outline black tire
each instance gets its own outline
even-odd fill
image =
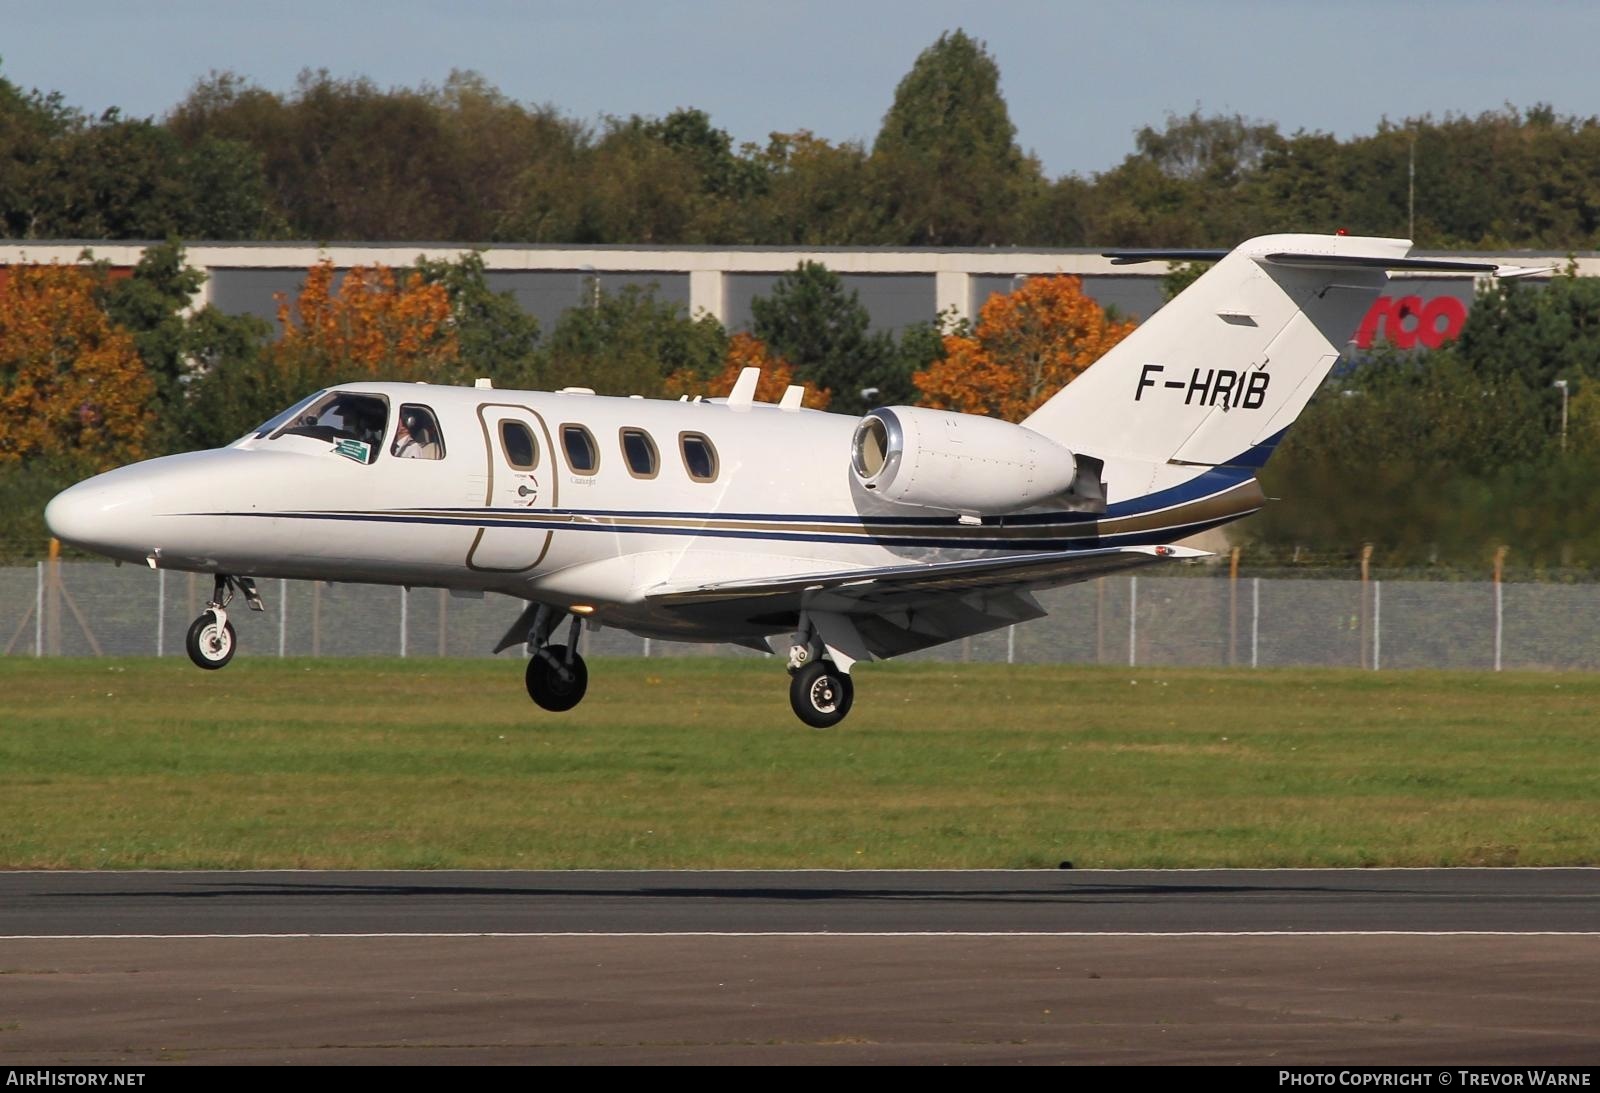
[[[790,687],[791,705],[797,716],[811,727],[820,729],[829,728],[839,723],[849,712],[853,703],[853,683],[849,675],[841,671],[831,661],[819,660],[805,665],[793,674]]]
[[[217,628],[215,615],[209,609],[194,621],[188,631],[186,639],[186,649],[192,662],[202,669],[215,670],[225,667],[231,660],[237,648],[237,637],[231,622],[225,622],[221,628]]]
[[[536,704],[547,711],[562,712],[572,709],[582,700],[586,693],[588,678],[586,665],[581,655],[574,653],[569,667],[571,679],[563,679],[559,671],[539,654],[529,659],[525,674],[525,682],[529,695]],[[565,645],[550,645],[546,651],[559,662],[565,663],[567,652]]]

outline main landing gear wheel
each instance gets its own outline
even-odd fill
[[[853,704],[853,684],[849,675],[841,671],[830,660],[816,660],[802,666],[793,673],[790,688],[791,705],[798,718],[814,728],[830,728],[844,719]]]
[[[587,668],[580,654],[572,652],[569,660],[567,646],[549,645],[528,660],[525,676],[526,687],[532,700],[543,709],[553,712],[562,712],[572,709],[583,699],[587,688]]]
[[[225,667],[231,660],[237,647],[236,633],[230,622],[224,621],[219,625],[215,614],[208,610],[196,619],[189,629],[186,640],[186,648],[191,661],[201,669],[214,670]]]

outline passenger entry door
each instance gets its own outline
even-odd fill
[[[551,434],[540,416],[523,405],[485,403],[478,407],[488,461],[484,522],[477,533],[467,557],[468,568],[484,571],[523,572],[536,568],[547,553],[552,536],[548,515],[556,502],[556,476]]]

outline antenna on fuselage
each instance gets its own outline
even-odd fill
[[[752,405],[761,376],[761,368],[753,366],[742,368],[738,378],[726,401],[727,407],[737,410],[746,410]]]

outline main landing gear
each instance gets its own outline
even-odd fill
[[[543,709],[554,712],[563,712],[574,708],[586,694],[588,679],[586,663],[577,650],[583,620],[577,614],[572,615],[566,645],[550,644],[549,639],[553,630],[559,625],[559,617],[550,608],[540,605],[528,633],[527,644],[532,654],[528,661],[525,676],[526,688],[532,700]]]
[[[252,578],[219,574],[215,577],[213,595],[205,611],[191,624],[186,639],[186,649],[192,662],[203,669],[214,670],[225,667],[231,660],[237,648],[236,632],[227,617],[226,607],[232,600],[236,591],[244,596],[251,610],[263,611],[263,605]]]
[[[856,652],[860,647],[860,640],[853,624],[844,616],[813,612],[802,614],[800,628],[789,650],[790,698],[792,709],[805,724],[818,729],[830,728],[842,721],[853,706],[854,689],[849,671],[856,658],[845,651],[845,646]],[[829,636],[840,642],[839,646],[829,643],[822,632],[825,627]]]

